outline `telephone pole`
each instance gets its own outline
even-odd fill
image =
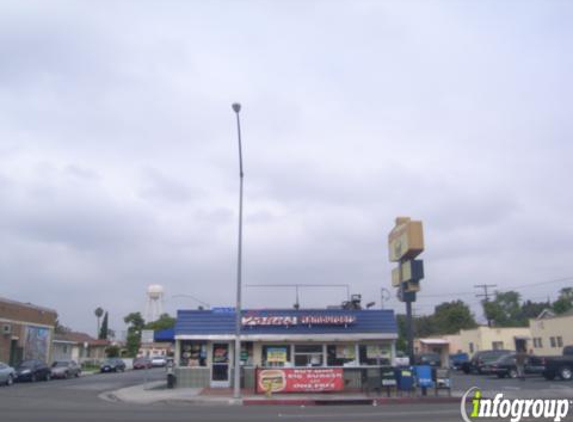
[[[476,297],[480,298],[484,298],[484,302],[489,302],[490,294],[488,290],[489,288],[493,288],[497,287],[497,285],[489,284],[482,284],[473,286],[478,289],[483,289],[483,293],[481,294],[476,295]],[[491,322],[490,318],[489,318],[486,313],[487,323],[488,321],[488,327],[491,327]]]

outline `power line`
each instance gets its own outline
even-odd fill
[[[573,276],[569,277],[565,277],[557,279],[553,279],[539,282],[525,284],[519,285],[514,285],[505,287],[503,291],[532,287],[536,287],[541,285],[561,283],[569,281],[573,281]],[[462,292],[457,292],[436,294],[432,294],[426,295],[422,294],[417,297],[422,298],[435,298],[461,296],[474,296],[475,292],[464,291]]]

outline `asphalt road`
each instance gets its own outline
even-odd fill
[[[460,421],[459,404],[388,405],[375,407],[371,406],[324,406],[318,407],[278,406],[247,407],[235,406],[203,406],[184,403],[144,405],[137,405],[104,401],[97,397],[102,393],[142,383],[146,380],[144,370],[115,374],[99,374],[68,380],[58,380],[47,382],[17,384],[11,387],[0,387],[0,422],[37,422],[41,421],[68,422],[89,421],[98,422],[197,421],[222,422],[297,421],[306,422],[310,421],[373,422],[387,421],[406,422]],[[456,377],[455,382],[479,383],[493,383],[500,387],[500,380],[486,377],[462,377]],[[149,370],[148,382],[165,378],[165,371],[160,369]],[[523,387],[540,388],[542,380],[529,380],[517,385]],[[508,383],[521,383],[514,380],[505,380],[504,385]]]

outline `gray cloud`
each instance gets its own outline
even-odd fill
[[[501,288],[572,275],[568,251],[573,247],[569,219],[573,194],[563,186],[570,176],[572,67],[569,51],[571,4],[531,2],[521,5],[455,2],[249,2],[158,3],[149,1],[112,3],[36,2],[0,5],[0,187],[0,269],[7,296],[59,309],[64,323],[93,332],[92,309],[100,305],[112,312],[112,327],[122,331],[121,316],[144,307],[146,285],[159,282],[167,287],[166,309],[197,305],[190,299],[172,296],[187,293],[215,305],[233,304],[237,237],[238,169],[235,124],[230,103],[241,100],[245,166],[245,283],[313,283],[348,284],[370,301],[379,299],[381,286],[389,287],[391,265],[387,260],[386,237],[397,215],[408,215],[425,221],[427,279],[417,307],[425,313],[440,301],[459,297],[468,300],[478,313],[472,285],[495,281]],[[295,297],[291,290],[247,288],[244,295],[247,306],[291,306]],[[322,306],[345,299],[345,288],[304,290],[303,305]],[[559,285],[523,289],[526,298],[554,294]],[[387,305],[403,309],[394,298]]]

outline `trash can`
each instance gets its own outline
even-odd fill
[[[175,387],[176,383],[176,377],[173,373],[169,373],[168,375],[167,373],[167,388],[172,389]]]
[[[396,377],[399,390],[404,391],[410,391],[414,390],[414,379],[412,370],[408,368],[400,368],[396,370]]]
[[[427,389],[434,387],[433,375],[432,366],[427,365],[414,366],[414,371],[416,375],[416,379],[418,387],[420,387],[423,396],[427,396]]]

